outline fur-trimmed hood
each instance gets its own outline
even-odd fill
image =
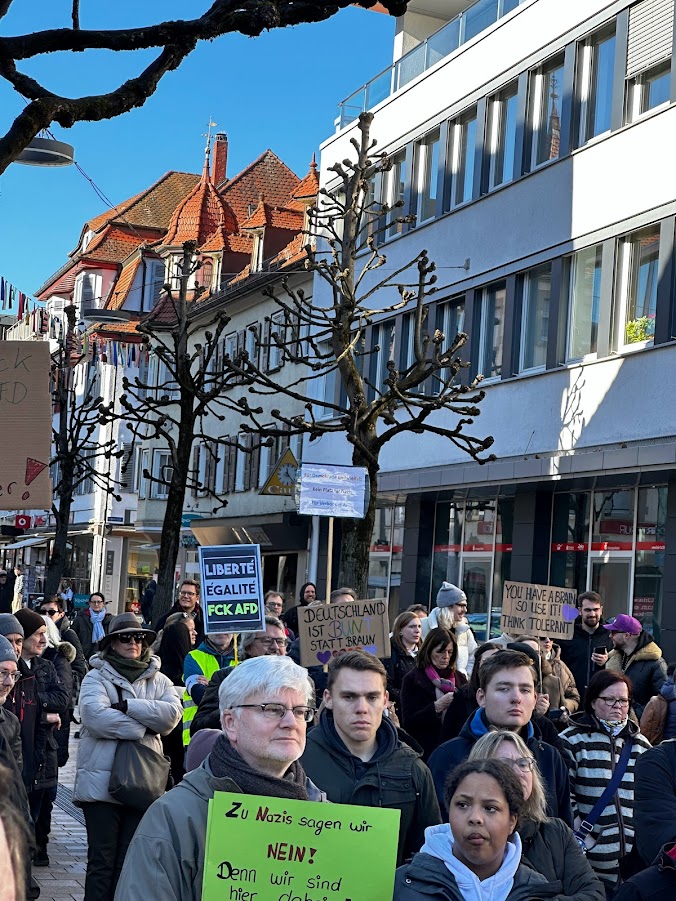
[[[57,652],[63,656],[69,664],[74,661],[77,653],[74,645],[67,641],[63,641],[56,647]]]
[[[654,662],[659,661],[662,657],[662,652],[660,648],[653,639],[650,633],[644,632],[641,636],[636,651],[631,655],[629,663],[631,664],[643,661]],[[609,652],[609,657],[605,668],[615,671],[622,671],[622,665],[623,653],[616,649]]]

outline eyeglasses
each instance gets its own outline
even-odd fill
[[[46,615],[52,617],[56,616],[59,612],[58,609],[41,609],[39,614]]]
[[[540,636],[538,641],[545,643],[553,641],[552,637],[546,636]]]
[[[14,685],[21,678],[21,674],[19,671],[13,672],[8,672],[0,670],[0,681],[5,682],[10,682]]]
[[[265,648],[270,648],[274,645],[280,647],[286,647],[287,643],[287,638],[259,638],[255,640],[258,640]]]
[[[262,704],[247,704],[235,705],[236,708],[260,709],[265,717],[269,719],[275,719],[282,720],[290,709],[296,719],[309,723],[313,720],[315,713],[315,709],[307,706],[297,706],[290,708],[280,703],[266,703]]]
[[[194,592],[190,592],[180,591],[179,593],[179,597],[197,597],[197,594]]]
[[[628,707],[630,703],[629,699],[618,699],[609,697],[599,696],[598,699],[602,701],[606,704],[613,709],[623,707]]]
[[[118,635],[110,636],[115,638],[119,641],[124,644],[128,644],[133,641],[137,643],[143,643],[146,639],[146,633],[140,632],[136,632],[132,633],[122,633]]]
[[[522,758],[511,759],[510,761],[515,767],[524,772],[531,771],[534,769],[535,762],[534,758],[530,757],[520,757]]]

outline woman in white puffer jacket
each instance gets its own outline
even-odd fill
[[[156,636],[152,630],[140,626],[134,614],[125,613],[112,619],[108,633],[99,644],[100,651],[91,658],[91,670],[82,681],[79,703],[81,731],[73,796],[75,803],[83,808],[88,838],[88,854],[84,901],[112,901],[128,846],[143,815],[142,811],[120,804],[109,795],[108,788],[115,754],[120,740],[137,741],[162,755],[161,735],[170,733],[182,717],[182,705],[170,680],[160,672],[160,659],[152,655],[149,645]]]
[[[421,620],[423,639],[432,628],[441,627],[453,633],[458,649],[456,669],[470,678],[474,663],[474,654],[478,646],[473,633],[466,619],[467,605],[467,599],[464,591],[451,583],[444,581],[437,595],[437,607],[432,610],[427,618]]]

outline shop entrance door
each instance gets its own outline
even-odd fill
[[[599,593],[604,600],[603,613],[606,620],[611,618],[621,613],[628,613],[631,609],[630,603],[632,580],[632,568],[633,558],[631,554],[622,554],[614,553],[601,556],[591,553],[591,590]]]
[[[490,595],[493,575],[493,559],[492,555],[465,553],[462,558],[461,567],[461,583],[467,597],[468,607],[468,620],[479,644],[488,639],[489,628],[488,624]]]

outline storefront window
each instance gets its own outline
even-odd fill
[[[633,615],[641,620],[645,627],[650,630],[660,621],[665,551],[665,537],[667,502],[667,486],[639,488],[638,497],[636,555],[634,576]]]
[[[458,585],[460,576],[460,557],[462,534],[462,523],[461,512],[456,505],[448,502],[437,503],[433,563],[432,592],[432,607],[438,590],[444,580]]]
[[[495,547],[493,581],[493,593],[491,603],[491,625],[490,638],[496,637],[501,634],[500,619],[504,582],[511,578],[512,543],[514,512],[514,497],[498,499],[498,515],[496,525]]]
[[[389,598],[389,609],[395,613],[399,610],[401,575],[401,566],[403,554],[403,537],[405,510],[404,505],[390,505],[377,508],[370,552],[368,594],[368,598]]]
[[[551,553],[550,584],[575,589],[579,592],[586,590],[587,572],[590,494],[583,492],[571,492],[554,496]]]

